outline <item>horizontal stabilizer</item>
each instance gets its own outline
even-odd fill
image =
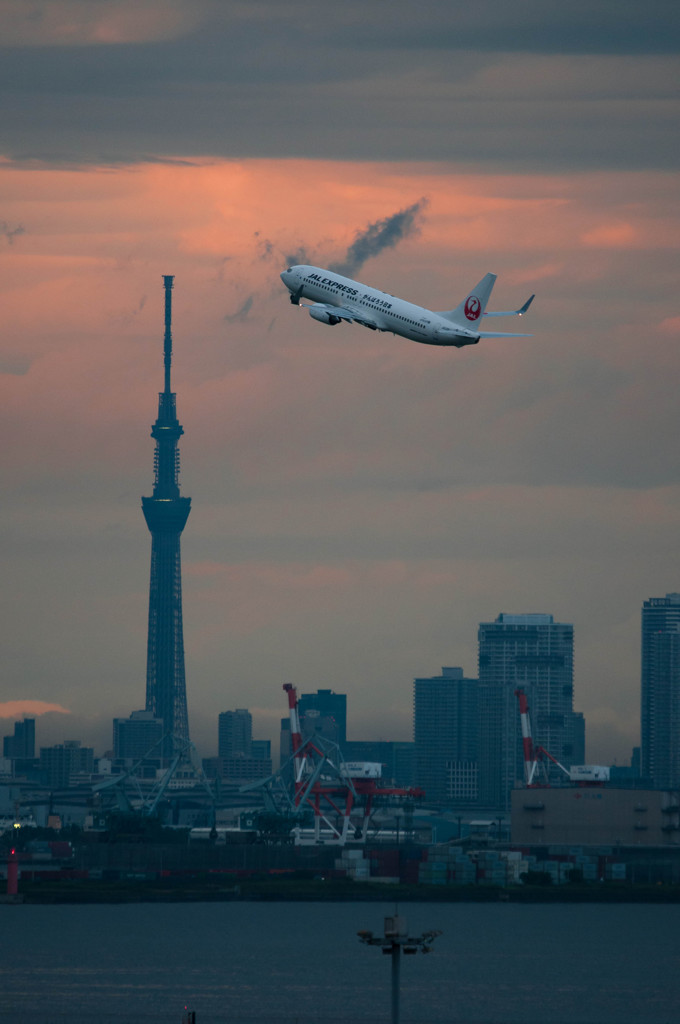
[[[527,333],[499,332],[479,332],[479,338],[515,337],[529,337],[534,335]]]

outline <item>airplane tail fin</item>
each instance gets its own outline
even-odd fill
[[[496,280],[496,275],[488,272],[481,281],[472,289],[461,303],[453,310],[440,312],[439,315],[459,326],[474,330],[481,322],[487,304]]]

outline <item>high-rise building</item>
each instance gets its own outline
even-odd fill
[[[271,762],[271,740],[267,740],[263,739],[259,740],[253,739],[251,747],[251,755],[253,759]]]
[[[415,784],[424,788],[427,802],[440,804],[469,803],[476,801],[478,786],[477,740],[478,720],[478,680],[465,677],[462,667],[444,667],[440,676],[414,679],[414,694]]]
[[[94,770],[94,748],[82,747],[80,741],[72,740],[58,745],[40,748],[40,769],[45,785],[54,789],[66,788],[73,782],[74,775],[91,775]]]
[[[14,722],[14,734],[3,738],[3,757],[13,760],[33,759],[35,755],[35,718],[26,718],[22,721]]]
[[[319,689],[316,693],[302,694],[298,702],[298,709],[303,737],[316,734],[337,743],[342,747],[346,740],[347,699],[345,694],[337,694],[331,690]]]
[[[644,602],[642,612],[641,720],[641,750],[642,774],[657,789],[675,789],[680,787],[680,593],[668,593],[665,598],[652,598]]]
[[[178,745],[189,739],[183,633],[180,538],[190,511],[190,498],[180,496],[178,440],[184,431],[176,416],[176,396],[171,390],[172,337],[171,330],[171,305],[173,276],[165,276],[164,390],[159,394],[158,417],[150,433],[155,441],[155,479],[152,497],[142,497],[142,508],[152,539],[147,656],[146,709],[163,722],[165,734],[162,753],[165,760],[172,756]]]
[[[218,721],[218,757],[223,758],[250,758],[252,754],[252,717],[248,709],[238,709],[231,711],[227,711],[220,713]]]
[[[237,709],[232,711],[225,711],[219,715],[217,773],[225,780],[231,782],[246,782],[261,778],[266,778],[272,774],[271,743],[267,740],[252,740],[252,715],[247,709]]]
[[[552,615],[544,614],[515,615],[503,613],[493,622],[480,624],[478,633],[479,645],[479,802],[502,811],[508,808],[512,789],[523,781],[523,765],[520,720],[515,690],[521,687],[525,692],[529,703],[534,743],[543,747],[566,767],[584,762],[584,719],[573,711],[573,625],[555,622]],[[550,782],[556,785],[563,784],[566,778],[556,766],[550,765]]]
[[[163,737],[163,723],[153,715],[151,711],[142,710],[132,712],[129,718],[114,718],[113,723],[113,740],[114,758],[135,762],[147,757],[151,760],[161,760],[161,741]]]

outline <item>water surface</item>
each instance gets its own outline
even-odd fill
[[[390,958],[360,943],[355,933],[363,927],[381,933],[384,915],[394,913],[393,903],[235,903],[29,906],[1,906],[0,1020],[36,1024],[77,1020],[81,1024],[138,1021],[180,1023],[185,1005],[197,1012],[197,1024],[268,1022],[275,1024],[376,1024],[390,1020]],[[680,905],[588,905],[452,904],[403,904],[412,934],[439,927],[443,932],[431,953],[401,959],[401,1024],[527,1024],[676,1024],[680,1005]]]

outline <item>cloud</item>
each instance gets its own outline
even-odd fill
[[[414,204],[392,215],[371,224],[357,235],[354,241],[349,247],[342,261],[331,264],[330,269],[342,275],[350,276],[360,271],[366,261],[377,256],[382,252],[397,245],[401,240],[414,234],[417,230],[418,217],[423,211],[428,202],[424,197]]]
[[[5,46],[39,47],[90,46],[115,45],[166,40],[182,35],[197,22],[197,15],[205,5],[198,0],[113,0],[103,3],[92,0],[33,0],[29,5],[23,0],[1,0],[0,9],[3,25],[3,42]]]
[[[636,239],[635,228],[629,223],[621,222],[603,224],[585,232],[581,238],[584,245],[597,247],[610,248],[629,247],[635,245]]]
[[[670,334],[676,334],[680,333],[680,316],[666,318],[662,321],[659,328],[662,332]]]
[[[340,11],[330,7],[322,19],[314,18],[319,9],[313,0],[296,0],[283,6],[273,0],[252,0],[247,4],[205,0],[55,0],[1,0],[5,46],[78,46],[173,41],[178,37],[212,36],[228,44],[230,28],[241,48],[246,40],[277,38],[288,47],[293,41],[294,29],[309,54],[321,46],[335,45],[345,57],[350,50],[397,51],[416,49],[435,53],[439,50],[570,53],[672,52],[677,44],[678,17],[674,5],[666,0],[650,0],[644,21],[639,18],[639,7],[631,0],[620,0],[615,20],[605,3],[578,1],[567,6],[528,0],[519,8],[509,9],[503,0],[486,0],[470,7],[443,5],[440,0],[423,0],[415,9],[410,0],[394,0],[390,20],[365,18],[365,5],[359,0],[346,0]]]
[[[364,5],[352,0],[318,14],[317,5],[173,0],[52,0],[48,3],[5,2],[4,45],[0,54],[0,135],[5,153],[23,161],[117,163],[206,156],[410,160],[451,160],[509,168],[675,167],[677,13],[670,3],[653,2],[642,21],[633,5],[624,0],[613,20],[604,4],[527,2],[518,10],[493,0],[466,8],[436,0],[394,2],[391,19],[366,19]]]
[[[38,717],[50,713],[71,714],[70,710],[58,704],[37,700],[28,700],[19,699],[15,700],[0,702],[0,719],[15,719],[21,717]]]

